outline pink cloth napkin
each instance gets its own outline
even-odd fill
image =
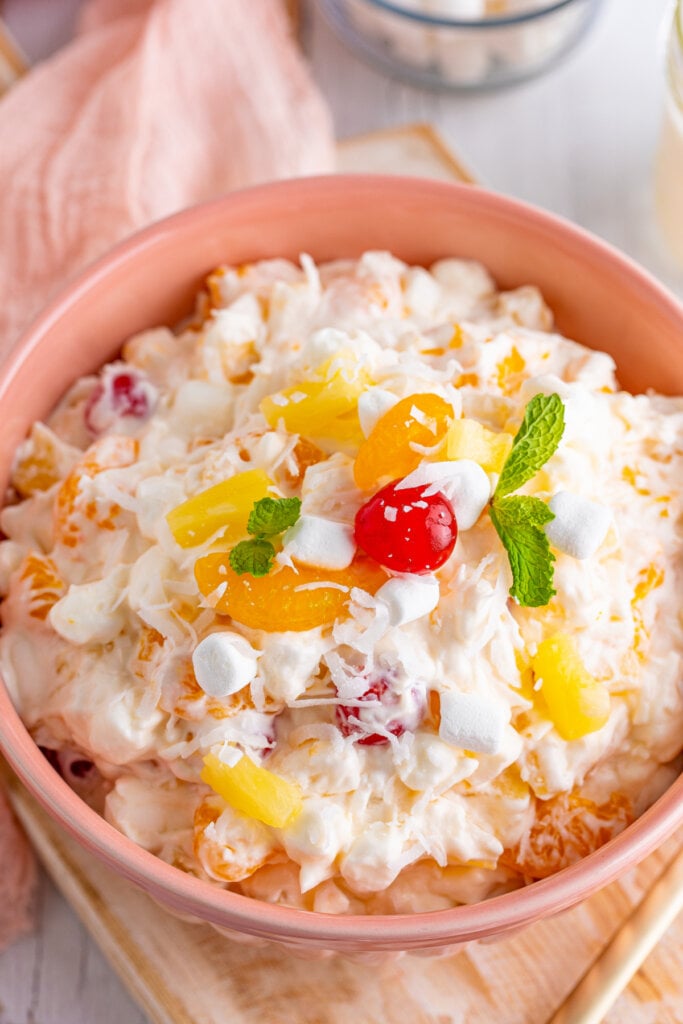
[[[0,103],[0,296],[0,358],[13,345],[18,333],[67,278],[130,232],[178,209],[234,188],[274,178],[330,171],[333,165],[333,139],[329,113],[311,81],[291,34],[280,0],[94,0],[85,8],[78,36],[68,47],[30,73]],[[34,871],[26,844],[0,793],[0,949],[27,926]]]

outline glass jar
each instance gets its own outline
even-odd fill
[[[655,171],[655,198],[657,219],[662,233],[676,261],[683,267],[683,0],[677,0],[669,33],[666,54],[666,95],[663,121]]]
[[[467,89],[496,86],[526,78],[551,66],[578,41],[598,9],[601,0],[320,0],[321,7],[334,31],[361,56],[366,57],[386,71],[428,87]]]

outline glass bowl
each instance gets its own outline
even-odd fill
[[[501,86],[535,75],[551,65],[580,39],[599,8],[601,0],[476,0],[320,0],[322,9],[333,29],[352,49],[390,73],[432,88],[465,89]]]

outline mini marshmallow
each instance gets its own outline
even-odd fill
[[[389,610],[389,626],[398,626],[414,621],[430,613],[438,605],[440,594],[439,584],[436,578],[432,576],[395,576],[384,583],[375,594],[375,599],[385,603]]]
[[[555,514],[555,519],[545,525],[544,530],[552,546],[576,559],[585,559],[595,554],[603,542],[612,520],[612,513],[608,508],[583,497],[567,491],[560,491],[553,496],[549,503],[549,508]]]
[[[348,568],[352,561],[356,550],[352,526],[347,525],[313,515],[302,515],[295,525],[284,534],[284,551],[286,555],[303,564],[333,570]]]
[[[358,401],[358,413],[361,429],[365,437],[368,437],[378,420],[400,400],[390,392],[378,387],[372,387],[361,394]]]
[[[72,584],[64,596],[53,605],[49,613],[49,622],[55,632],[72,644],[107,643],[115,640],[126,625],[126,611],[121,598],[127,572],[122,566],[105,579],[83,584]]]
[[[194,650],[192,657],[194,671],[197,682],[201,688],[208,696],[220,699],[238,692],[251,682],[256,673],[258,653],[242,636],[228,632],[217,632],[205,637]]]
[[[404,299],[407,306],[414,315],[432,317],[441,297],[441,288],[428,271],[420,267],[410,267],[403,276],[403,283]]]
[[[201,380],[186,380],[177,388],[173,404],[173,425],[174,433],[182,434],[183,438],[210,437],[222,437],[229,428],[233,413],[229,403],[225,401],[225,386]]]
[[[490,699],[476,694],[448,691],[441,694],[440,702],[441,720],[439,730],[440,738],[445,742],[462,749],[490,755],[498,753],[503,747],[507,721],[501,707]]]
[[[396,486],[396,490],[418,487],[424,484],[426,496],[440,492],[446,496],[453,505],[459,530],[463,531],[471,528],[477,521],[486,507],[491,495],[491,487],[489,477],[478,463],[468,459],[460,459],[433,463],[424,462],[414,471],[407,476]]]

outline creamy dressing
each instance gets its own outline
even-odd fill
[[[97,378],[82,379],[18,452],[14,481],[23,499],[2,512],[0,667],[15,704],[39,743],[92,760],[103,777],[104,815],[120,830],[172,864],[259,898],[335,913],[431,910],[484,898],[560,867],[542,844],[563,835],[569,863],[621,829],[668,784],[683,743],[681,560],[680,556],[683,401],[618,392],[611,359],[553,333],[551,313],[531,286],[500,294],[482,266],[444,259],[429,270],[409,267],[384,252],[316,267],[306,256],[299,267],[279,259],[213,273],[193,324],[177,335],[162,327],[135,337],[124,345],[123,362],[142,376],[150,411],[142,420],[97,406],[107,431],[97,439],[82,424]],[[360,420],[366,433],[401,398],[428,391],[491,430],[515,433],[534,394],[559,394],[566,406],[566,432],[558,451],[523,491],[548,501],[560,491],[596,502],[610,513],[597,552],[579,560],[555,550],[555,597],[546,608],[521,608],[509,598],[510,565],[478,493],[450,560],[430,578],[439,595],[411,608],[413,586],[395,586],[375,597],[355,588],[345,612],[330,626],[290,633],[274,607],[273,631],[255,630],[219,617],[198,591],[193,564],[215,546],[216,535],[189,549],[176,544],[165,516],[190,496],[246,470],[263,469],[281,495],[302,497],[309,559],[320,535],[345,552],[355,514],[367,497],[353,482],[353,450],[331,443],[302,472],[295,435],[267,425],[259,401],[302,381],[341,350],[368,376]],[[570,633],[587,669],[609,689],[612,705],[607,725],[577,740],[562,739],[525,671],[538,643],[551,632]],[[239,814],[199,780],[203,755],[235,748],[302,788],[303,812],[280,830]],[[199,685],[191,660],[202,639],[225,633],[201,663],[203,678],[222,649],[241,652],[242,661],[222,683]],[[362,707],[368,677],[389,680],[396,701],[389,713],[407,724],[399,736],[378,708]],[[340,702],[387,742],[365,746],[338,728]],[[461,710],[476,741],[478,715],[489,714],[481,750],[462,749]],[[448,694],[454,716],[440,737],[434,696]],[[48,439],[50,471],[34,485],[26,482]],[[292,540],[277,558],[290,565],[298,550]],[[427,452],[422,468],[444,459]],[[580,806],[589,825],[575,825]],[[343,524],[325,532],[319,520]]]

